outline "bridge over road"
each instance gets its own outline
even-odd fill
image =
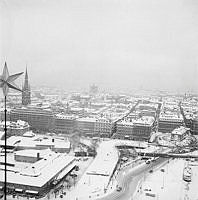
[[[170,153],[156,153],[158,152],[154,153],[148,153],[142,152],[138,152],[137,151],[138,155],[143,156],[153,157],[157,157],[172,158],[197,158],[198,160],[198,154],[188,154],[190,153],[186,154],[182,154]]]

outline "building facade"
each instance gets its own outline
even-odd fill
[[[76,117],[73,115],[65,115],[57,114],[56,116],[55,114],[54,121],[54,131],[57,133],[65,134],[69,134],[72,133],[75,127],[75,125]]]
[[[102,118],[97,118],[95,124],[95,129],[94,131],[96,135],[104,137],[110,137],[112,134],[112,129],[113,123],[109,120],[105,118],[104,118],[100,117]]]
[[[38,108],[34,108],[24,107],[26,108],[22,108],[14,109],[10,111],[10,115],[11,121],[15,121],[20,120],[28,122],[28,125],[29,123],[31,129],[38,130],[49,131],[53,129],[54,123],[54,116],[52,112],[47,110],[45,110]]]
[[[164,133],[172,132],[173,130],[183,125],[184,121],[182,116],[180,114],[179,116],[173,115],[168,115],[162,116],[162,114],[159,118],[158,125],[158,131]]]
[[[143,117],[142,118],[130,120],[130,121],[124,121],[117,122],[117,130],[114,138],[127,139],[142,141],[148,141],[154,128],[155,117]]]
[[[192,122],[191,131],[193,135],[198,135],[198,117],[194,117],[192,120]]]
[[[119,121],[121,122],[117,122],[116,127],[116,138],[123,139],[132,139],[133,137],[133,123],[129,121],[130,122],[123,121]]]
[[[95,126],[96,118],[84,117],[86,118],[80,118],[76,120],[76,125],[78,130],[86,135],[90,136],[94,136],[95,135],[94,130],[95,132]]]
[[[143,141],[148,141],[151,135],[153,128],[153,124],[136,123],[135,123],[134,122],[133,131],[133,135],[132,139],[134,140]]]

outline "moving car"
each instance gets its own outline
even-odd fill
[[[120,192],[122,189],[122,187],[118,186],[116,187],[116,191]]]
[[[185,167],[183,171],[183,180],[189,182],[191,182],[192,174],[192,169],[189,167]]]

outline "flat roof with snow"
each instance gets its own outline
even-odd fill
[[[7,145],[12,146],[18,146],[35,148],[41,146],[45,147],[50,146],[65,148],[70,148],[70,144],[69,140],[64,140],[57,138],[56,138],[49,136],[45,136],[36,135],[32,137],[16,136],[12,136],[7,139]],[[3,145],[4,145],[4,141],[2,140],[0,140],[0,144]],[[52,140],[53,138],[53,142]]]
[[[52,153],[45,157],[45,159],[40,160],[33,164],[29,164],[29,166],[25,168],[20,170],[20,172],[16,173],[14,172],[16,171],[7,171],[7,182],[12,184],[23,185],[33,187],[37,187],[41,188],[42,187],[48,182],[51,180],[63,170],[65,170],[65,174],[67,174],[75,165],[75,157],[66,155],[67,154],[63,154],[53,153],[52,151]],[[4,171],[0,169],[0,182],[4,182]]]

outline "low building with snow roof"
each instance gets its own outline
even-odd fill
[[[14,157],[15,161],[19,162],[23,162],[34,163],[40,160],[41,159],[43,159],[45,155],[50,154],[48,153],[52,150],[48,149],[44,150],[39,150],[27,149],[29,150],[25,150],[15,151],[14,153]]]
[[[55,153],[49,150],[47,151],[27,150],[19,151],[12,155],[13,158],[8,158],[7,175],[7,191],[15,193],[21,193],[29,195],[37,196],[45,194],[50,191],[52,184],[56,184],[66,176],[70,174],[72,170],[74,170],[76,166],[75,157],[66,155],[68,154]],[[0,166],[0,187],[3,188],[4,184],[4,165],[2,164]],[[2,156],[0,160],[3,164],[5,158]],[[39,152],[39,157],[37,156]]]
[[[67,153],[69,152],[71,147],[70,144],[69,140],[64,140],[57,138],[56,138],[49,136],[47,136],[49,137],[36,135],[31,137],[23,136],[12,136],[7,139],[7,146],[10,148],[15,148],[18,150],[34,149],[38,150],[47,149],[49,148],[53,151],[63,153]],[[0,146],[3,147],[4,147],[4,140],[0,140]]]
[[[21,135],[28,131],[29,131],[30,127],[28,123],[24,121],[20,120],[15,121],[17,122],[13,121],[6,121],[7,133],[8,136],[17,135]],[[1,121],[0,124],[0,131],[4,131],[5,125],[5,121]]]
[[[189,135],[190,128],[188,128],[181,126],[181,127],[174,129],[171,133],[171,140],[176,141],[180,141],[184,139],[187,135]]]

